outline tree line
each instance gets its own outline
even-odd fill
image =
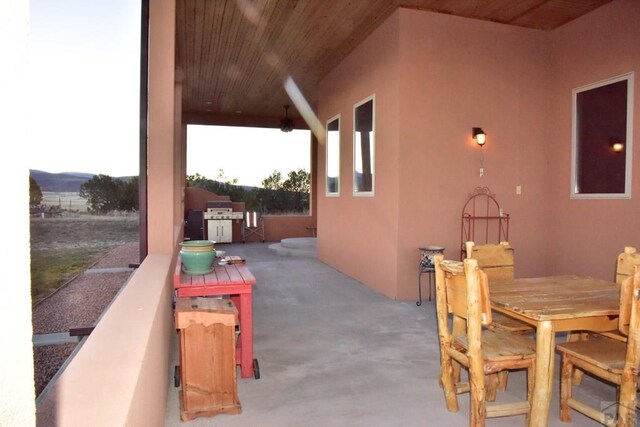
[[[245,202],[246,210],[272,214],[283,213],[305,213],[309,210],[310,173],[302,169],[288,173],[286,180],[281,172],[275,171],[261,182],[263,188],[237,186],[238,179],[227,179],[224,175],[224,171],[220,170],[215,179],[209,179],[202,175],[198,174],[187,176],[187,186],[201,188],[219,195],[228,195],[233,202]],[[113,211],[137,211],[139,207],[138,190],[139,179],[137,176],[126,180],[111,177],[104,174],[100,174],[93,177],[81,185],[79,196],[87,200],[87,208],[90,213],[107,213]],[[30,176],[29,202],[31,206],[38,206],[42,201],[43,195],[40,187],[34,178]]]
[[[289,172],[285,180],[280,172],[276,171],[261,181],[262,188],[250,187],[245,187],[237,185],[238,180],[226,178],[223,170],[219,170],[216,179],[209,179],[199,174],[187,176],[187,186],[201,188],[219,195],[228,195],[232,201],[245,202],[246,211],[257,211],[267,214],[298,213],[306,213],[309,209],[310,179],[310,173],[303,169]]]

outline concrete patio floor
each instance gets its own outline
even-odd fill
[[[414,301],[400,302],[389,299],[312,257],[304,256],[282,256],[269,249],[269,243],[217,245],[228,254],[242,256],[257,280],[254,290],[254,355],[259,361],[261,379],[242,379],[238,370],[238,393],[242,408],[242,414],[199,418],[181,423],[179,413],[179,389],[174,387],[172,374],[169,379],[165,426],[303,426],[307,427],[346,426],[463,426],[468,424],[468,394],[459,395],[460,411],[452,414],[446,410],[442,392],[438,385],[439,353],[434,302],[425,301],[419,308]],[[549,426],[600,426],[600,424],[575,412],[572,423],[561,423],[558,414],[559,378],[558,371],[559,361],[557,357]],[[595,403],[615,400],[615,390],[591,378],[585,378],[585,383],[573,392]],[[508,390],[498,395],[498,402],[518,400],[525,395],[525,376],[523,372],[510,373]],[[488,419],[487,426],[504,426],[525,425],[524,416]],[[173,364],[177,365],[178,351],[175,347]]]

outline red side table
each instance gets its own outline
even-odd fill
[[[224,265],[214,265],[212,273],[193,275],[186,274],[181,270],[182,262],[178,255],[174,276],[174,286],[177,297],[196,297],[229,295],[237,308],[239,316],[240,334],[236,350],[236,361],[241,367],[241,378],[253,377],[259,379],[259,370],[258,361],[253,356],[253,326],[252,303],[252,287],[256,283],[256,279],[245,265],[239,262],[240,257],[225,257],[230,264]]]

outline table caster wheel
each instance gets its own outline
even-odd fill
[[[253,366],[254,378],[256,379],[260,379],[260,373],[258,361],[259,360],[255,359],[253,361]]]
[[[180,387],[181,380],[180,375],[180,366],[178,365],[176,365],[174,371],[174,387]]]

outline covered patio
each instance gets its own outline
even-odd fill
[[[518,255],[516,277],[572,273],[611,279],[616,255],[627,245],[637,246],[640,174],[629,175],[630,196],[613,199],[582,199],[571,197],[572,139],[572,89],[640,69],[640,4],[635,0],[583,2],[533,1],[517,2],[523,9],[508,7],[514,2],[490,1],[496,8],[440,9],[431,1],[365,1],[335,2],[341,7],[327,8],[325,1],[281,2],[152,0],[143,4],[143,69],[143,103],[141,134],[141,265],[56,384],[54,410],[47,420],[61,426],[162,425],[176,419],[176,391],[172,386],[175,346],[172,276],[183,231],[187,123],[278,127],[283,105],[304,98],[290,113],[295,125],[312,129],[312,215],[317,222],[318,260],[280,259],[256,246],[233,248],[246,256],[258,280],[255,297],[256,354],[261,363],[262,379],[239,381],[243,415],[216,417],[220,425],[278,425],[463,425],[467,419],[465,398],[459,414],[446,413],[436,379],[438,358],[432,305],[415,306],[418,246],[444,245],[447,258],[457,258],[460,244],[459,210],[473,187],[489,186],[511,217],[510,240]],[[29,299],[27,287],[5,295],[2,323],[12,349],[3,351],[3,425],[29,425],[35,418],[32,392],[30,327],[12,328],[29,322]],[[375,100],[375,190],[363,195],[355,192],[354,109],[362,100]],[[340,193],[326,196],[325,124],[338,115],[341,119]],[[15,263],[12,255],[5,263],[11,283],[28,283],[28,265]],[[471,138],[472,127],[482,127],[488,134],[486,146],[479,148]],[[640,114],[635,107],[630,128],[639,135]],[[549,425],[559,425],[556,404],[552,404]],[[637,160],[640,146],[629,139],[627,148]],[[491,420],[492,425],[513,425],[513,420]],[[640,93],[636,88],[630,99],[640,106]],[[574,425],[591,425],[575,413]],[[515,375],[510,390],[521,390]]]
[[[265,243],[227,245],[225,251],[244,257],[257,280],[254,290],[254,356],[259,359],[261,376],[258,380],[241,378],[238,368],[238,393],[242,408],[242,414],[198,418],[189,422],[180,422],[179,389],[174,387],[172,376],[169,380],[164,425],[169,426],[264,426],[306,426],[313,427],[336,426],[462,426],[469,422],[469,394],[459,395],[460,411],[454,414],[446,410],[443,393],[438,384],[440,367],[435,302],[426,301],[419,307],[412,301],[401,302],[392,300],[310,256],[278,255]],[[615,390],[587,377],[575,394],[595,402],[615,400]],[[598,426],[596,422],[575,412],[572,423],[561,423],[558,415],[559,375],[556,368],[549,426]],[[523,398],[526,389],[524,371],[510,374],[507,392],[498,394],[497,401],[503,403]],[[486,423],[490,426],[524,425],[524,416],[493,419]],[[178,354],[174,346],[174,364]]]

